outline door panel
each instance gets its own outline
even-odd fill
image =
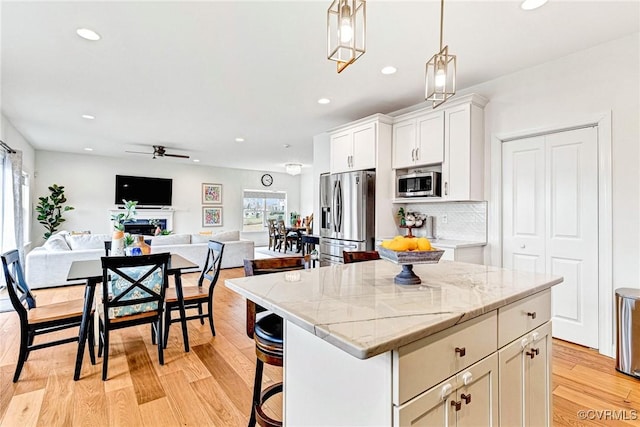
[[[444,110],[418,119],[417,125],[418,129],[416,160],[416,164],[433,164],[442,163],[444,158]]]
[[[504,267],[531,271],[535,263],[535,271],[564,276],[564,282],[552,288],[553,314],[553,336],[597,349],[598,342],[598,185],[597,128],[586,128],[507,142],[503,144],[503,263]]]
[[[504,267],[535,272],[544,272],[545,266],[545,239],[544,232],[545,228],[544,181],[545,172],[544,165],[544,137],[536,137],[510,142],[503,144],[503,263]]]
[[[372,123],[360,127],[353,130],[353,150],[352,165],[351,169],[356,170],[368,169],[376,167],[376,124]]]

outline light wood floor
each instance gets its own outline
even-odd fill
[[[81,379],[75,383],[72,378],[76,347],[74,343],[33,352],[26,363],[18,384],[11,383],[18,351],[18,319],[14,312],[0,314],[0,425],[5,426],[136,426],[140,425],[157,426],[242,426],[247,424],[254,373],[254,346],[244,333],[245,311],[244,299],[226,288],[223,283],[225,278],[243,276],[242,269],[223,270],[215,292],[215,313],[216,337],[212,337],[208,326],[194,321],[188,322],[192,351],[184,353],[179,325],[172,325],[164,366],[158,365],[156,348],[151,346],[149,327],[130,328],[113,333],[110,353],[109,381],[101,382],[101,359],[92,367],[86,354]],[[578,410],[626,410],[627,419],[632,417],[632,410],[640,410],[640,381],[615,372],[614,360],[599,355],[594,351],[554,339],[553,362],[553,421],[556,426],[595,426],[640,425],[640,421],[578,420]],[[81,286],[36,291],[40,304],[82,297],[83,290]],[[265,366],[266,382],[281,380],[281,369]],[[195,282],[197,274],[185,275],[184,283]],[[279,402],[274,402],[273,411],[279,412]]]

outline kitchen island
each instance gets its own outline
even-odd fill
[[[404,286],[394,284],[393,279],[401,267],[385,260],[367,262],[227,280],[226,286],[285,319],[284,356],[284,418],[287,425],[483,425],[549,425],[550,403],[550,287],[561,282],[561,277],[514,271],[489,266],[443,261],[437,264],[414,265],[414,271],[422,280],[422,285]]]

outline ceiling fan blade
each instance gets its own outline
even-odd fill
[[[191,157],[187,155],[171,154],[166,153],[162,155],[165,157],[170,157],[181,158],[185,158],[187,159]]]
[[[153,153],[148,152],[132,151],[127,150],[124,152],[128,153],[143,154],[149,155],[151,154],[155,154]]]

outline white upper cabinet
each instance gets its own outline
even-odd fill
[[[439,111],[433,113],[423,114],[413,118],[396,122],[393,126],[393,168],[411,168],[417,166],[442,163],[444,152],[444,111]]]
[[[429,107],[395,117],[393,127],[392,154],[392,166],[397,175],[405,174],[407,170],[425,166],[427,170],[441,172],[441,197],[419,198],[405,198],[406,202],[453,201],[483,200],[484,134],[484,107],[488,101],[479,95],[472,94],[449,101],[438,109],[434,110]]]
[[[483,109],[472,102],[468,102],[457,106],[445,109],[444,114],[444,159],[442,165],[441,193],[442,199],[458,201],[471,200],[483,200],[483,173],[484,161]]]
[[[341,127],[330,132],[330,172],[334,173],[379,168],[379,150],[384,147],[388,150],[388,142],[381,141],[381,137],[388,140],[388,136],[391,119],[383,115],[378,114]]]

